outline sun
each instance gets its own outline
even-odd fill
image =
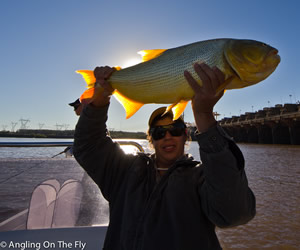
[[[133,66],[142,62],[142,59],[139,57],[133,57],[135,58],[131,58],[127,60],[122,64],[124,65],[121,65],[121,68],[125,68]]]

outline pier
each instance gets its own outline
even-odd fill
[[[239,116],[234,116],[230,118],[226,118],[226,117],[219,121],[219,124],[234,138],[236,142],[256,143],[265,144],[283,144],[300,145],[300,104],[278,104],[273,107],[266,107],[256,112],[247,112]]]

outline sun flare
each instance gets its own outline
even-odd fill
[[[135,58],[131,58],[125,61],[121,67],[124,68],[130,67],[140,63],[142,62],[142,59],[139,57],[133,57]]]

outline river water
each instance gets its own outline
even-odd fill
[[[249,185],[255,194],[257,203],[257,214],[255,218],[246,225],[228,229],[217,229],[217,233],[223,249],[300,249],[300,146],[280,145],[238,144],[244,155],[246,164],[246,169]],[[54,159],[57,170],[51,174],[48,165],[41,170],[42,163],[48,161],[52,156],[62,151],[65,148],[0,148],[0,166],[2,173],[0,176],[0,224],[7,216],[11,216],[14,207],[18,213],[27,206],[18,208],[18,197],[8,198],[13,195],[18,196],[17,189],[24,176],[30,176],[29,180],[21,187],[23,192],[19,193],[19,199],[26,203],[30,197],[27,198],[23,190],[30,189],[28,193],[32,192],[32,188],[36,186],[39,181],[34,181],[34,176],[38,174],[41,179],[57,177],[57,173],[65,172],[65,178],[69,178],[74,174],[78,178],[83,180],[87,177],[81,172],[75,173],[74,167],[77,163],[72,159],[66,159],[61,155]],[[191,142],[186,151],[193,155],[195,159],[200,160],[197,143]],[[32,139],[0,138],[0,141],[46,141],[45,139]],[[145,147],[146,151],[150,151],[145,140],[135,140]],[[107,208],[103,208],[99,213],[107,213]],[[84,225],[85,218],[78,225]],[[48,141],[63,141],[57,139],[47,140]],[[25,162],[29,162],[34,165],[28,166]],[[95,193],[96,187],[92,187],[94,191],[89,193]],[[22,162],[22,166],[15,163]],[[7,212],[3,211],[5,209],[11,210]],[[68,171],[73,173],[68,176]],[[95,206],[99,205],[97,200]],[[86,201],[92,206],[90,201]],[[13,167],[18,165],[17,169]]]

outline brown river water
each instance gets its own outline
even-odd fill
[[[300,249],[300,146],[278,145],[238,144],[244,155],[246,164],[246,169],[249,185],[255,194],[257,205],[257,216],[251,221],[245,225],[227,229],[217,229],[217,233],[223,249]],[[15,214],[28,208],[31,193],[36,186],[44,180],[54,178],[62,182],[71,177],[80,180],[84,183],[89,183],[88,178],[74,160],[60,156],[52,160],[48,159],[53,155],[63,150],[63,148],[55,148],[47,149],[44,156],[42,152],[45,148],[38,149],[34,148],[28,149],[0,148],[0,223]],[[81,216],[77,225],[82,226],[107,223],[107,209],[106,204],[95,213],[95,208],[99,206],[100,196],[97,192],[97,187],[91,185],[87,193],[91,194],[89,198],[84,198],[82,202],[90,205],[93,211],[93,221],[86,217],[89,211],[82,211]],[[188,151],[199,160],[197,143],[193,142],[189,146]],[[147,148],[147,143],[143,140],[138,142]],[[23,159],[26,155],[30,158],[38,156],[34,159]]]
[[[235,228],[218,230],[218,235],[224,249],[300,249],[300,146],[268,145],[246,144],[239,144],[245,158],[246,164],[246,172],[248,177],[249,185],[255,194],[257,205],[257,214],[255,218],[247,224]]]

